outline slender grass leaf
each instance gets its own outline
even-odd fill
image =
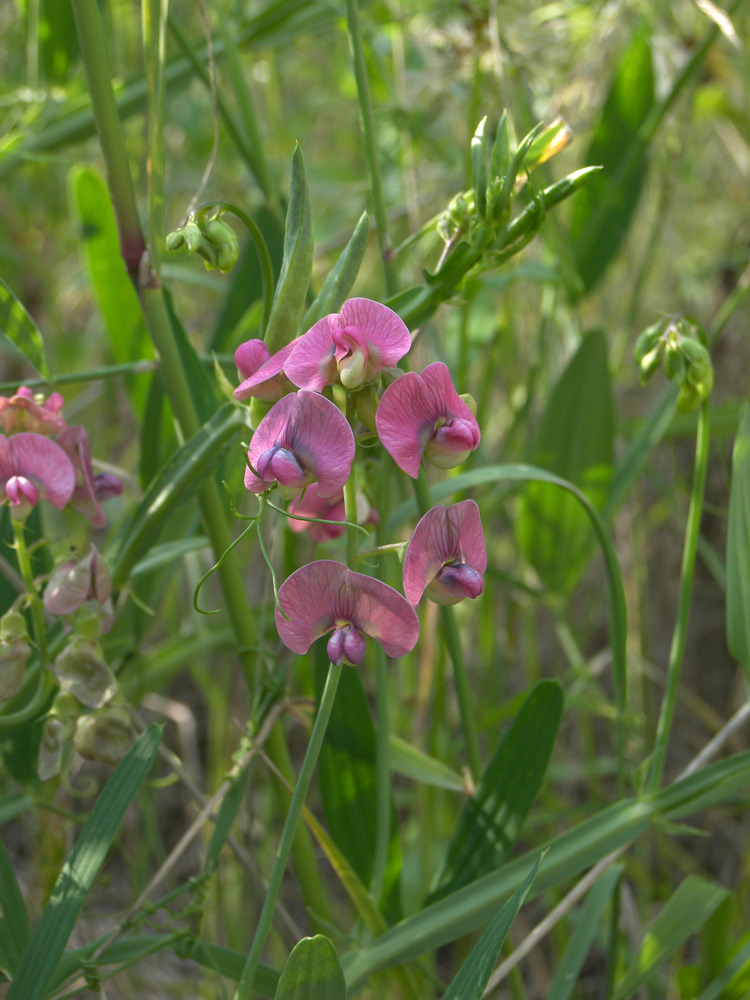
[[[326,278],[320,291],[305,315],[301,327],[306,330],[324,316],[338,311],[350,292],[358,275],[365,254],[369,229],[369,217],[365,211],[360,218],[350,239],[333,268]]]
[[[276,989],[275,1000],[346,1000],[346,986],[338,954],[334,945],[328,938],[322,935],[302,939],[294,948],[283,969]]]
[[[434,903],[499,866],[508,855],[516,840],[541,786],[554,744],[563,710],[563,696],[561,686],[555,681],[543,681],[536,686],[525,701],[485,770],[474,793],[466,803],[458,819],[442,868],[427,899],[427,905]]]
[[[573,483],[600,509],[604,504],[613,472],[614,412],[605,336],[600,330],[587,336],[552,390],[538,432],[533,451],[534,464],[543,467]],[[567,593],[574,587],[591,553],[593,538],[588,517],[574,497],[544,483],[533,483],[524,492],[516,524],[516,535],[520,548],[548,588],[556,592]]]
[[[130,573],[130,579],[149,573],[179,560],[182,556],[206,547],[210,545],[209,539],[203,535],[164,543],[151,548],[148,554],[133,567]]]
[[[31,933],[27,910],[3,842],[0,839],[0,907],[3,919],[0,925],[0,948],[7,959],[6,969],[13,975],[21,956],[27,947]]]
[[[741,664],[750,683],[750,406],[746,402],[742,408],[733,450],[727,544],[727,578],[726,621],[727,643],[732,656]]]
[[[301,149],[297,144],[293,156],[289,200],[286,217],[283,259],[265,338],[272,354],[297,336],[303,313],[312,271],[313,251],[313,242],[310,201]]]
[[[535,896],[576,876],[619,847],[637,839],[657,817],[678,818],[709,805],[728,800],[740,790],[746,790],[750,775],[750,754],[750,750],[713,764],[663,790],[651,798],[641,800],[625,799],[603,810],[548,842],[543,868],[530,893]],[[374,972],[412,959],[476,929],[491,919],[496,911],[521,885],[539,850],[532,850],[438,902],[405,919],[362,948],[344,955],[342,962],[349,989],[353,991]]]
[[[247,783],[248,768],[245,768],[234,780],[232,786],[221,802],[212,836],[208,846],[204,871],[212,874],[217,866],[220,854],[228,838],[240,807]]]
[[[369,885],[373,874],[378,826],[377,807],[376,736],[365,691],[358,671],[346,670],[342,674],[318,761],[318,782],[327,825],[332,838],[344,855],[363,884]],[[381,903],[387,918],[394,922],[400,915],[398,884],[402,861],[395,812],[392,805],[391,835]],[[327,664],[316,662],[316,686],[318,699],[321,695],[327,673]]]
[[[596,883],[590,891],[577,919],[575,930],[569,941],[556,969],[554,978],[547,992],[545,1000],[568,1000],[574,988],[587,954],[596,936],[600,932],[605,909],[622,874],[622,865],[613,865]]]
[[[511,925],[527,896],[538,870],[542,855],[538,855],[536,860],[523,883],[489,924],[443,996],[443,1000],[480,1000],[501,950]]]
[[[503,179],[509,170],[511,159],[507,112],[504,110],[496,131],[491,153],[490,166],[490,180]]]
[[[690,874],[680,885],[668,901],[645,935],[641,946],[620,983],[616,987],[613,1000],[626,1000],[645,984],[652,973],[656,970],[695,932],[700,928],[719,905],[730,894],[722,886]]]
[[[39,47],[39,60],[46,83],[63,83],[69,75],[73,66],[78,60],[79,54],[78,39],[71,5],[66,3],[61,4],[55,0],[41,0],[40,6]]]
[[[88,167],[74,167],[68,175],[69,197],[71,208],[80,228],[80,247],[97,304],[103,318],[113,356],[118,365],[154,356],[137,294],[124,264],[110,195],[105,181],[97,171]],[[142,416],[148,389],[146,382],[138,376],[131,376],[124,379],[138,416]]]
[[[645,181],[647,163],[646,150],[640,131],[651,111],[655,100],[654,73],[651,49],[646,35],[640,30],[633,38],[621,58],[590,144],[583,158],[585,164],[600,164],[604,168],[578,196],[573,204],[571,224],[571,239],[574,258],[585,292],[590,291],[602,277],[624,241]]]
[[[49,369],[47,364],[42,336],[38,328],[24,307],[7,285],[0,278],[0,337],[15,347],[35,369],[45,378],[49,378]]]
[[[395,734],[391,733],[389,739],[390,764],[393,771],[405,777],[420,783],[461,793],[466,792],[466,783],[461,774],[442,762],[428,755],[418,748]]]
[[[161,727],[152,725],[142,734],[117,767],[98,799],[60,875],[21,959],[18,969],[7,994],[7,1000],[38,1000],[45,995],[47,984],[62,954],[89,892],[109,850],[124,814],[155,759],[161,737]]]
[[[730,998],[739,1000],[739,996],[747,996],[748,986],[748,977],[750,973],[750,942],[747,942],[734,956],[725,967],[699,995],[695,1000],[719,1000],[719,998]],[[734,978],[741,979],[745,981],[740,984],[740,990],[732,985]]]
[[[200,423],[208,422],[216,411],[217,393],[207,370],[190,340],[176,311],[171,293],[166,286],[162,287],[167,313],[180,356],[185,379],[190,389]]]
[[[122,586],[131,568],[153,544],[160,529],[178,506],[190,497],[222,462],[228,449],[244,425],[244,409],[226,402],[197,434],[177,451],[151,484],[130,520],[125,525],[114,545],[114,557],[109,557],[115,587]]]
[[[34,799],[22,792],[10,792],[0,799],[0,825],[14,818],[34,805]]]

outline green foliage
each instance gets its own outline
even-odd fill
[[[727,578],[726,623],[727,641],[731,654],[742,666],[750,682],[750,405],[744,403],[742,409],[732,457],[732,474],[727,542]]]
[[[44,345],[41,333],[22,304],[7,285],[0,278],[0,336],[18,350],[29,363],[43,376],[49,377],[49,370],[46,359]]]
[[[575,263],[585,292],[589,292],[601,279],[623,244],[645,182],[647,162],[647,147],[642,137],[642,128],[654,106],[655,92],[653,61],[649,39],[643,29],[639,29],[622,55],[597,125],[583,159],[584,164],[599,164],[604,168],[574,201],[571,223],[571,238]]]
[[[346,1000],[346,985],[337,952],[332,942],[322,934],[300,941],[292,951],[281,974],[275,994],[275,1000]]]
[[[587,336],[552,390],[532,450],[534,463],[573,483],[601,510],[605,501],[613,472],[614,412],[605,334],[599,330]],[[516,525],[516,534],[521,549],[548,588],[564,594],[574,587],[590,554],[593,540],[588,519],[575,498],[543,483],[529,485],[525,491]]]

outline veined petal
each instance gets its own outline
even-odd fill
[[[22,432],[8,439],[0,435],[0,484],[4,485],[12,475],[24,476],[30,480],[38,490],[40,495],[59,509],[63,509],[71,498],[75,484],[75,472],[70,460],[62,448],[48,438],[32,432]]]
[[[447,508],[441,505],[434,507],[424,515],[417,525],[409,542],[404,559],[403,571],[404,591],[411,604],[417,605],[425,591],[437,578],[444,565],[452,563],[465,564],[481,576],[486,571],[487,563],[486,549],[479,508],[473,500],[466,500]],[[471,589],[477,590],[476,584],[472,584]],[[453,603],[447,600],[437,603]]]
[[[317,392],[336,381],[337,369],[334,353],[333,331],[338,327],[338,314],[331,314],[324,317],[299,338],[293,351],[284,365],[284,372],[291,381],[300,388]]]
[[[409,329],[399,315],[384,304],[365,298],[353,298],[346,301],[341,308],[340,321],[343,327],[357,326],[369,343],[376,348],[380,359],[380,369],[394,366],[411,348],[411,335]]]
[[[36,396],[27,386],[21,386],[13,397],[0,397],[0,427],[7,435],[22,431],[37,433],[47,436],[53,436],[65,429],[67,425],[60,411],[64,403],[63,397],[55,391],[45,400],[40,396]]]
[[[474,448],[479,444],[480,436],[478,424],[474,415],[469,407],[460,396],[454,387],[448,367],[443,362],[434,362],[426,367],[421,374],[421,376],[431,393],[435,402],[435,408],[442,410],[443,417],[458,417],[468,422],[476,428],[476,437]]]
[[[88,435],[83,426],[77,425],[67,429],[57,437],[57,442],[69,458],[75,471],[76,482],[72,499],[73,506],[88,518],[94,527],[101,528],[106,525],[106,519],[96,495]]]
[[[284,365],[294,350],[300,338],[297,338],[270,357],[266,345],[261,341],[249,341],[238,348],[235,354],[235,362],[241,374],[245,374],[236,358],[241,353],[240,360],[247,365],[248,374],[232,395],[239,400],[255,397],[269,401],[276,401],[292,388],[291,382],[284,375]],[[255,359],[261,359],[265,352],[265,359],[250,373],[249,366]],[[258,346],[247,348],[247,344],[254,345],[262,345],[264,352]]]
[[[289,577],[279,589],[279,603],[288,620],[277,607],[276,622],[281,640],[295,653],[305,653],[314,640],[334,629],[352,625],[360,632],[380,642],[387,655],[397,657],[413,649],[419,634],[419,619],[405,598],[392,588],[377,580],[349,570],[341,563],[330,560],[320,560],[304,566]]]
[[[443,414],[436,407],[432,393],[425,384],[421,376],[415,373],[406,373],[394,381],[384,392],[376,413],[376,427],[381,442],[399,467],[414,479],[418,478],[421,458],[435,428],[436,422]]]
[[[448,508],[448,518],[458,537],[459,551],[458,558],[465,563],[483,575],[487,567],[487,557],[486,546],[479,508],[475,501],[469,499],[458,503]]]
[[[301,390],[296,395],[296,405],[290,416],[286,432],[289,447],[303,466],[311,472],[318,485],[318,494],[322,497],[332,496],[342,489],[349,477],[355,454],[355,442],[352,430],[346,419],[337,406],[318,393]]]

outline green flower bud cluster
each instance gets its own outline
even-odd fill
[[[645,384],[662,364],[667,378],[677,384],[680,390],[677,401],[677,411],[684,413],[694,410],[710,396],[715,381],[706,334],[699,323],[688,317],[668,317],[648,328],[639,336],[634,348],[634,359],[640,370],[641,383]]]
[[[7,701],[14,697],[22,687],[25,676],[27,662],[31,655],[32,650],[25,619],[18,611],[9,610],[0,620],[0,701]]]
[[[166,241],[166,250],[171,251],[185,246],[189,254],[197,254],[204,259],[205,266],[208,270],[217,269],[223,272],[230,271],[239,258],[239,243],[234,231],[219,215],[208,219],[204,213],[199,212],[195,216],[191,216],[185,226],[168,234]]]

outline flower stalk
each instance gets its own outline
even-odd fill
[[[45,665],[49,662],[46,638],[46,629],[44,621],[43,606],[34,582],[30,556],[25,538],[24,521],[15,518],[11,518],[14,534],[16,555],[20,572],[26,588],[32,619],[34,635],[40,654],[42,664]]]

